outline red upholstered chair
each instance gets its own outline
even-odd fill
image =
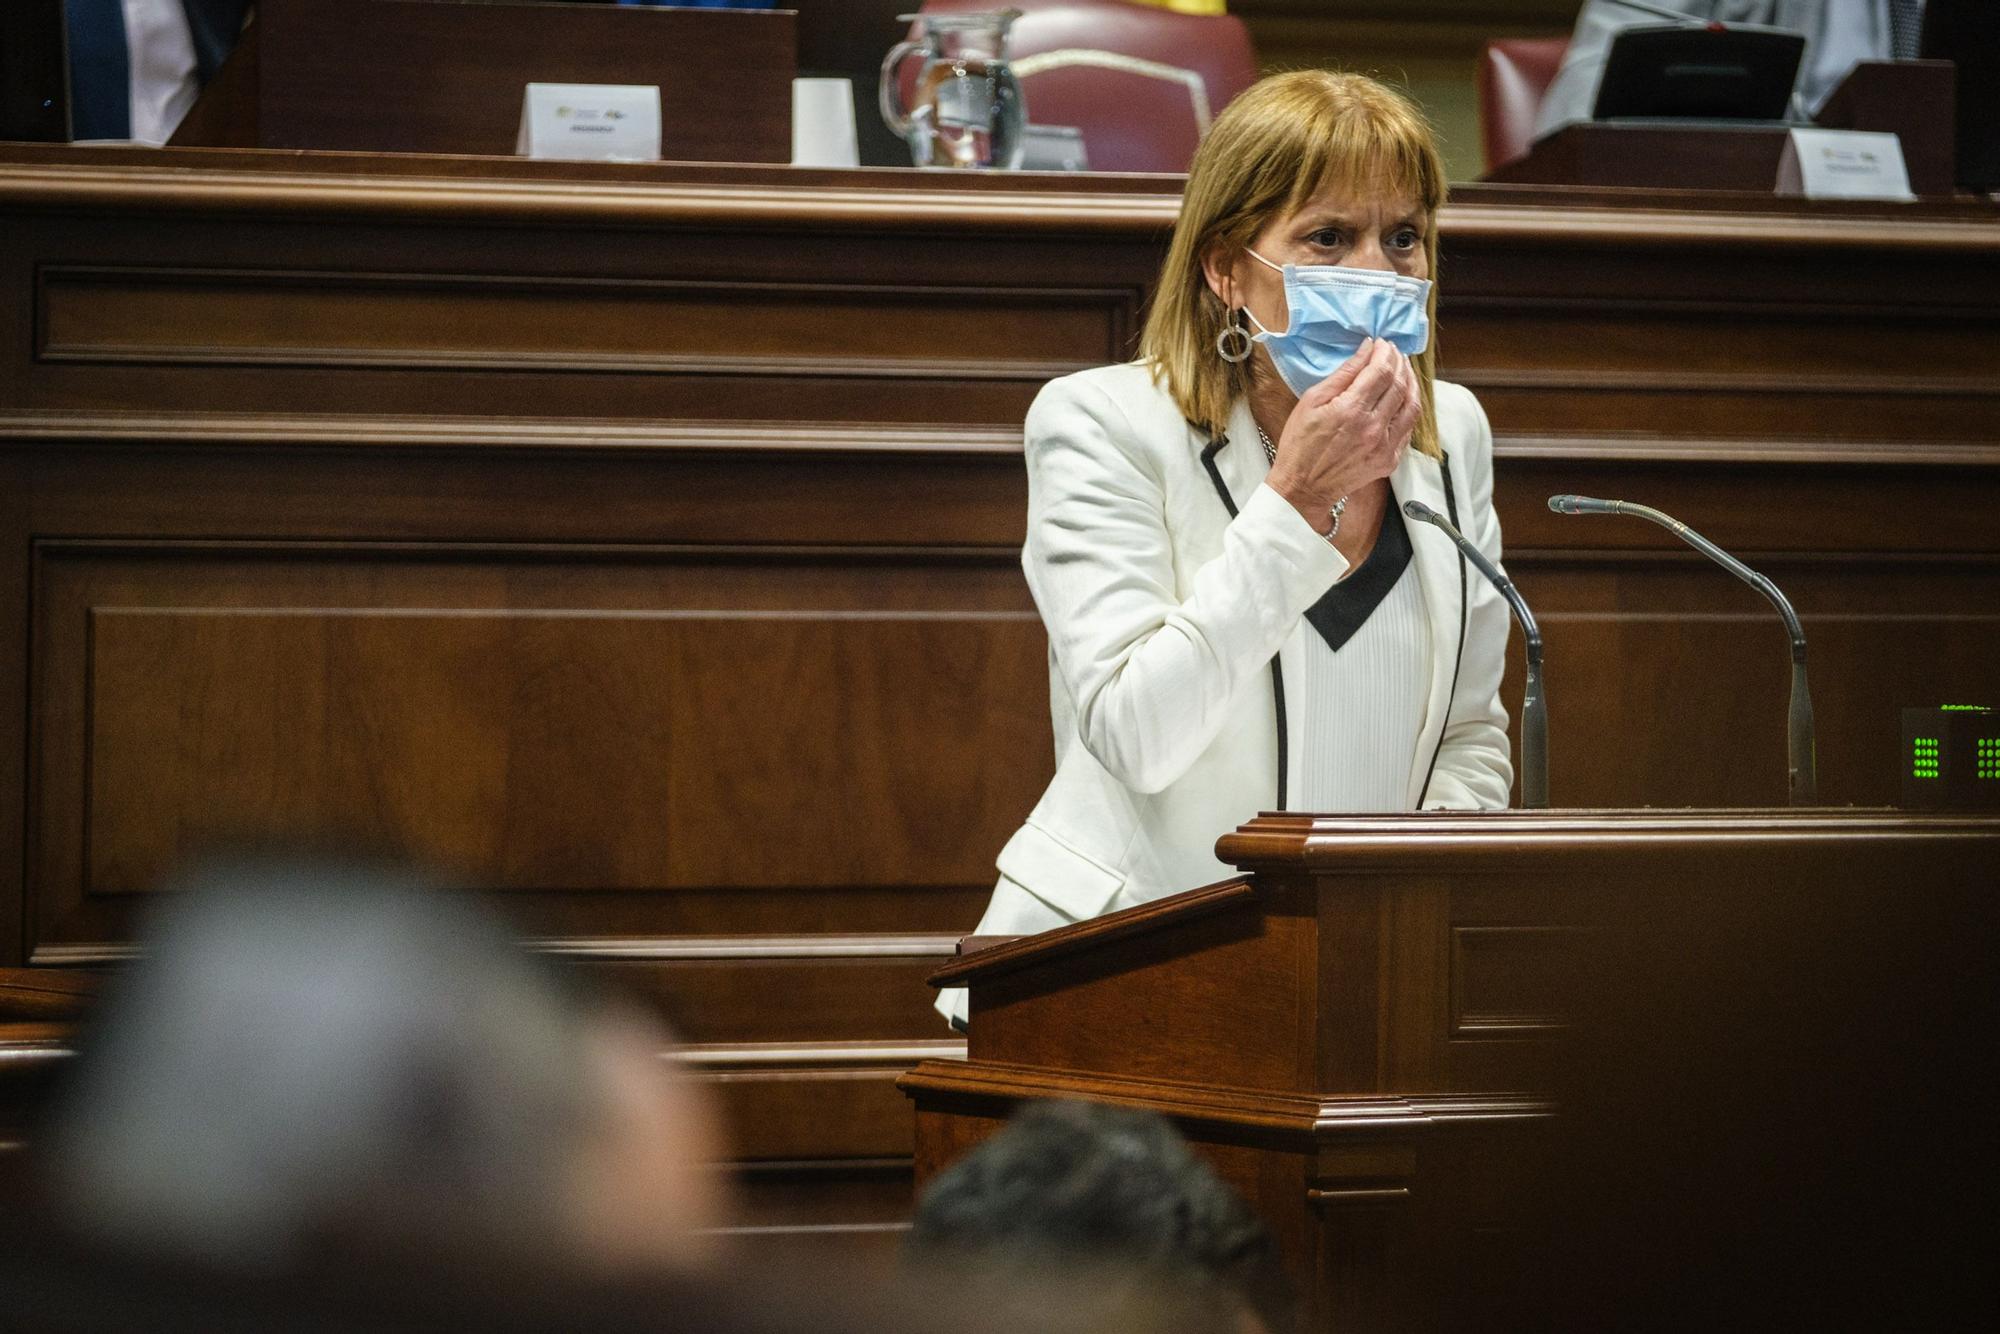
[[[1569,43],[1568,38],[1514,38],[1489,41],[1481,59],[1479,79],[1483,149],[1487,171],[1526,154],[1533,140],[1536,118],[1543,98],[1558,71]]]
[[[1232,16],[1196,16],[1115,0],[924,0],[923,12],[971,12],[1011,7],[1023,12],[1010,31],[1009,54],[1021,83],[1030,123],[1080,128],[1091,169],[1098,171],[1184,172],[1212,117],[1258,77],[1253,46],[1242,21]],[[905,80],[914,79],[914,60],[905,66]]]

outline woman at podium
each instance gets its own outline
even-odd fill
[[[1025,422],[1030,512],[1023,567],[1049,635],[1057,775],[998,857],[999,880],[979,934],[1035,933],[1215,881],[1230,873],[1213,855],[1215,839],[1264,809],[1379,811],[1506,806],[1512,777],[1499,689],[1509,622],[1505,605],[1438,528],[1405,520],[1399,505],[1414,499],[1445,515],[1497,562],[1501,538],[1491,502],[1491,431],[1471,393],[1433,377],[1437,214],[1445,194],[1444,171],[1427,123],[1407,98],[1366,77],[1310,71],[1268,77],[1230,104],[1197,152],[1137,361],[1064,376],[1043,388]],[[964,991],[945,991],[938,1008],[962,1027]]]

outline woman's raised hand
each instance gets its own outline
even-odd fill
[[[1369,340],[1332,374],[1301,396],[1285,425],[1267,483],[1293,504],[1319,531],[1327,528],[1329,511],[1336,502],[1389,475],[1398,467],[1423,410],[1416,375],[1406,356],[1384,339]]]

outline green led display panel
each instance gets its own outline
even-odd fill
[[[1919,779],[1937,779],[1941,777],[1941,739],[1933,737],[1916,737],[1911,742],[1911,775]]]
[[[1901,778],[1903,805],[1914,808],[1959,808],[2000,807],[2000,714],[1984,706],[1954,704],[1902,710],[1903,765]]]

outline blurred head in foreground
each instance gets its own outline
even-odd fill
[[[51,1203],[86,1238],[121,1249],[232,1268],[273,1271],[352,1251],[413,1259],[525,1260],[603,1270],[690,1269],[704,1261],[721,1209],[720,1143],[710,1109],[661,1060],[665,1035],[641,1013],[586,1001],[473,907],[383,869],[263,862],[206,874],[164,903],[143,954],[105,998],[47,1140]]]
[[[918,1267],[980,1273],[991,1280],[1070,1277],[1114,1303],[1129,1299],[1133,1315],[1163,1303],[1206,1319],[1206,1327],[1247,1331],[1289,1329],[1289,1293],[1270,1234],[1239,1197],[1197,1158],[1167,1121],[1152,1114],[1072,1101],[1031,1105],[999,1133],[936,1178],[919,1203],[907,1250]]]

